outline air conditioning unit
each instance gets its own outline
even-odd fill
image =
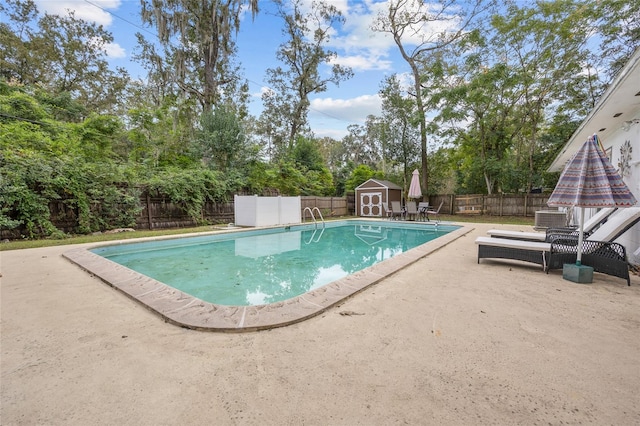
[[[567,226],[567,217],[566,212],[561,211],[549,210],[544,210],[540,211],[535,211],[535,222],[534,229],[539,230],[543,230],[548,228],[563,227]]]

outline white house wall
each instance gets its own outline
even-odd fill
[[[621,149],[627,140],[631,149],[631,161],[629,161],[629,167],[622,177],[629,188],[633,193],[636,199],[640,201],[640,110],[634,118],[638,119],[639,123],[632,124],[628,130],[621,128],[610,136],[608,140],[602,141],[605,148],[611,155],[610,159],[613,165],[620,171],[621,153]],[[637,224],[616,241],[625,246],[628,252],[629,261],[633,264],[640,265],[640,224]]]
[[[552,172],[561,171],[566,163],[575,153],[588,137],[596,132],[601,139],[604,147],[610,154],[612,164],[619,168],[621,156],[621,148],[627,140],[632,150],[628,172],[623,173],[623,179],[638,200],[640,200],[640,67],[640,47],[637,47],[627,63],[601,96],[592,110],[580,125],[552,163],[548,170]],[[616,241],[626,246],[629,261],[633,264],[640,265],[640,225],[637,225]],[[585,218],[589,217],[596,209],[585,210]]]

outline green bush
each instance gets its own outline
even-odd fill
[[[161,194],[165,195],[174,203],[181,206],[190,217],[197,223],[201,224],[205,223],[203,216],[203,209],[206,201],[218,201],[226,199],[228,193],[226,182],[218,172],[206,169],[186,169],[170,168],[156,172],[148,182],[148,186],[150,190],[154,190]]]

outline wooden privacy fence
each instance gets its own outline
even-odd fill
[[[481,214],[493,216],[535,216],[535,212],[541,210],[556,210],[549,207],[547,203],[549,196],[548,194],[497,194],[485,195],[481,194],[469,195],[438,195],[429,197],[429,201],[430,205],[436,208],[443,202],[441,213],[448,214]]]
[[[347,197],[325,197],[303,196],[301,199],[301,208],[303,212],[306,207],[312,208],[311,209],[318,206],[324,218],[331,217],[347,216],[349,214],[348,209]]]
[[[428,202],[435,209],[443,202],[441,214],[481,214],[495,216],[535,216],[535,212],[541,210],[552,210],[546,204],[549,194],[529,194],[455,195],[431,195]],[[136,218],[135,229],[164,229],[196,226],[198,222],[188,215],[182,206],[171,202],[168,197],[144,192],[140,197],[141,212]],[[324,218],[355,215],[355,194],[351,192],[344,197],[327,197],[305,196],[301,197],[301,215],[305,208],[319,208]],[[62,200],[57,200],[49,204],[50,215],[52,223],[63,232],[76,233],[78,228],[78,216],[76,211]],[[220,202],[216,203],[208,202],[204,205],[200,219],[212,223],[234,223],[234,202],[230,201],[225,203]],[[0,230],[0,238],[20,238],[26,229],[17,229],[10,230],[4,229]]]
[[[436,207],[444,200],[441,213],[448,214],[482,214],[496,216],[535,216],[535,211],[549,209],[546,204],[549,195],[541,194],[481,195],[438,195],[429,197],[430,205]],[[141,198],[142,210],[136,221],[136,229],[159,229],[194,226],[196,222],[188,216],[182,207],[169,201],[167,197],[144,194]],[[301,196],[301,210],[318,207],[325,218],[355,215],[354,193],[350,193],[343,197],[327,197]],[[226,203],[218,203],[206,202],[202,212],[202,219],[211,223],[234,223],[234,204],[232,200]]]
[[[161,197],[155,198],[147,196],[144,200],[142,212],[136,221],[136,229],[158,229],[195,226],[196,222],[184,212],[180,206],[172,203]],[[301,215],[306,207],[313,208],[317,207],[325,218],[348,215],[346,197],[327,197],[301,196]],[[212,223],[234,223],[234,201],[225,203],[215,203],[207,202],[203,209],[202,219]]]

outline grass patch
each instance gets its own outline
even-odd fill
[[[122,232],[109,234],[105,233],[93,235],[84,235],[72,236],[62,239],[19,240],[7,242],[0,244],[0,251],[47,247],[65,245],[104,242],[140,238],[195,233],[208,232],[216,230],[216,226],[209,225],[200,227],[168,229],[162,230],[140,230],[132,232]]]
[[[530,226],[534,226],[535,222],[535,218],[533,216],[529,217],[515,216],[500,216],[478,215],[463,214],[455,215],[446,215],[440,214],[440,220],[445,221],[471,223],[489,223],[498,225],[501,224],[517,225]]]
[[[20,240],[7,242],[0,244],[0,251],[25,249],[77,244],[106,242],[111,241],[150,237],[187,234],[194,233],[210,232],[225,227],[220,225],[209,225],[197,227],[169,229],[161,230],[140,230],[132,232],[123,232],[110,234],[106,233],[94,235],[86,235],[72,236],[62,239]],[[530,226],[534,226],[534,217],[507,216],[467,215],[440,215],[440,219],[444,221],[474,223],[492,223],[497,225],[504,224]],[[326,220],[342,219],[346,219],[350,217],[344,217],[340,218],[331,218]]]

